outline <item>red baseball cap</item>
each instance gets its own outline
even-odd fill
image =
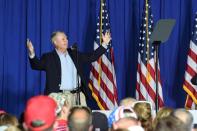
[[[55,121],[56,117],[56,110],[57,106],[55,101],[51,98],[47,96],[41,95],[33,97],[28,100],[24,114],[24,121],[28,128],[32,130],[33,131],[40,131],[48,128],[52,126]]]
[[[0,110],[0,114],[5,114],[6,112],[4,110]]]

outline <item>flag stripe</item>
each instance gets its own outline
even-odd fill
[[[94,93],[94,95],[93,96],[96,96],[94,97],[97,100],[98,103],[101,103],[99,104],[100,106],[99,106],[101,109],[107,109],[107,106],[104,101],[102,100],[102,98],[100,97],[99,92],[96,90],[96,88],[93,86],[92,80],[89,81],[89,87],[91,87],[92,90],[92,93]],[[95,97],[96,97],[96,98]]]
[[[193,99],[188,95],[187,94],[186,104],[185,102],[185,107],[188,109],[196,109],[195,104],[193,101]]]
[[[92,82],[91,86],[92,84],[94,94],[98,97],[98,99],[103,106],[105,110],[106,108],[108,110],[110,106],[113,106],[113,104],[109,98],[111,98],[107,95],[110,94],[105,90],[103,90],[102,86],[99,86],[97,82],[98,81],[92,81],[94,82],[90,81],[91,84]],[[107,104],[103,104],[107,102],[109,104],[105,105]]]
[[[152,85],[156,82],[152,81],[153,82],[147,82],[147,80],[145,76],[143,75],[145,74],[141,75],[140,79],[143,86],[144,85],[145,85],[146,91],[149,92],[149,96],[151,97],[152,101],[155,101],[156,95],[154,89],[153,91],[153,87],[150,86]],[[158,98],[160,102],[162,101],[160,95],[159,98]]]
[[[145,99],[140,90],[140,85],[141,84],[137,83],[137,89],[136,87],[137,92],[136,93],[136,97],[140,99],[138,100],[145,100]]]
[[[146,100],[151,102],[151,104],[152,102],[154,107],[154,96],[155,96],[153,92],[152,91],[152,96],[150,91],[149,94],[145,93],[151,90],[147,85],[150,85],[148,83],[144,84],[143,81],[143,79],[141,79],[139,94],[141,94],[141,98],[140,96],[139,100]],[[143,75],[142,76],[143,78]]]
[[[192,66],[189,65],[187,65],[187,72],[186,72],[187,74],[186,74],[187,76],[186,77],[188,80],[191,80],[192,77],[191,76],[194,76],[196,73],[195,70],[193,70]],[[188,75],[190,75],[188,76]],[[188,78],[189,77],[189,78]]]
[[[101,87],[99,88],[101,88],[107,93],[109,93],[107,95],[112,99],[113,98],[113,94],[109,89],[109,87],[108,89],[106,85],[103,81],[101,77],[101,82],[100,83]],[[94,77],[94,79],[97,79],[98,81],[99,73],[94,69],[96,68],[92,68],[92,73]],[[97,83],[96,83],[97,85],[99,84]],[[105,78],[105,80],[106,80],[106,79]],[[95,84],[94,83],[94,85],[95,85]]]
[[[96,63],[94,64],[94,68],[92,68],[92,71],[94,75],[95,79],[99,80],[99,78],[101,75],[101,79],[100,77],[101,80],[102,78],[105,83],[106,84],[110,87],[108,88],[112,93],[113,91],[113,85],[112,80],[111,82],[109,78],[108,80],[108,77],[106,73],[104,73],[101,69],[101,73],[100,71],[99,73],[99,65],[100,64]],[[100,75],[99,74],[100,73]]]
[[[113,74],[111,72],[113,71],[110,71],[110,69],[108,67],[112,68],[111,64],[105,65],[108,63],[104,63],[102,60],[101,66],[102,70],[106,75],[107,73],[107,76],[110,82],[112,82],[114,83],[112,83],[113,85],[114,86],[115,86],[113,79]]]

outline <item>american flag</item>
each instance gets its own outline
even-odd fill
[[[155,56],[155,48],[153,44],[151,43],[150,42],[150,36],[153,30],[153,16],[151,10],[150,2],[147,0],[145,0],[144,5],[144,9],[142,22],[140,30],[140,39],[138,51],[138,59],[137,78],[136,97],[136,99],[140,100],[144,100],[152,102],[153,108],[155,108],[156,102],[156,79]],[[162,89],[160,79],[160,70],[158,66],[158,77],[159,75],[158,81],[159,79],[158,86],[158,90],[159,94],[158,97],[159,107],[162,107],[164,104],[163,100]]]
[[[97,102],[98,105],[100,109],[104,110],[113,109],[116,107],[117,107],[117,98],[118,100],[117,94],[116,77],[114,67],[114,55],[112,45],[112,43],[111,42],[108,46],[108,48],[107,52],[100,57],[96,62],[92,63],[90,74],[89,87],[92,91],[92,95]],[[107,10],[106,3],[104,0],[100,0],[100,9],[98,13],[97,21],[96,38],[94,42],[94,49],[98,48],[101,45],[102,41],[102,33],[105,33],[106,31],[110,31],[110,27],[108,11]]]
[[[192,84],[191,81],[192,77],[196,75],[197,73],[197,14],[196,12],[196,16],[195,18],[193,31],[192,33],[192,37],[190,41],[190,46],[187,58],[187,64],[185,74],[185,78],[183,86],[184,89],[187,93],[187,97],[185,105],[185,107],[191,109],[195,109],[195,107],[197,103],[197,86]]]

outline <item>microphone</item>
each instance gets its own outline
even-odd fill
[[[71,47],[72,50],[77,50],[77,43],[74,43]]]

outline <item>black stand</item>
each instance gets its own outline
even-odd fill
[[[76,90],[77,92],[76,105],[81,105],[80,94],[81,89],[80,88],[79,83],[79,79],[78,70],[77,72],[77,89]]]
[[[160,44],[166,42],[168,39],[173,27],[175,23],[175,20],[171,19],[163,19],[162,21],[162,19],[158,21],[154,30],[150,38],[150,43],[153,43],[155,46],[156,60],[155,64],[156,72],[156,96],[155,100],[156,106],[156,113],[158,112],[159,108],[159,93],[158,80],[159,82],[158,77],[158,52]]]
[[[158,78],[159,78],[158,73],[158,57],[159,47],[161,43],[161,41],[154,41],[153,43],[155,46],[156,59],[155,66],[156,71],[155,69],[156,77],[156,95],[155,99],[156,105],[156,114],[158,112],[159,106],[159,92],[158,87],[159,89],[158,85],[159,87],[158,82],[159,81]]]
[[[77,72],[76,77],[76,81],[77,85],[75,86],[77,86],[75,90],[77,95],[76,98],[76,105],[81,105],[80,94],[81,91],[79,83],[80,79],[79,81],[79,74],[77,68],[76,69]],[[76,43],[72,45],[74,46],[70,47],[74,50],[72,51],[76,51],[76,65],[78,65],[79,64],[78,59],[78,51]]]

